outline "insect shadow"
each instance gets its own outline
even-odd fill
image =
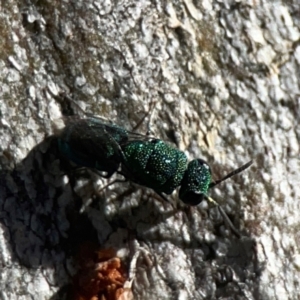
[[[242,166],[232,171],[220,180],[212,181],[212,173],[208,164],[202,159],[195,159],[188,162],[186,154],[175,147],[157,138],[130,131],[118,125],[96,116],[87,115],[83,117],[75,116],[66,120],[66,126],[58,135],[58,145],[62,154],[78,166],[92,169],[95,173],[104,178],[109,178],[116,173],[122,176],[124,181],[129,181],[153,190],[163,199],[168,202],[166,195],[170,195],[179,187],[179,199],[184,203],[191,206],[195,206],[206,200],[218,208],[225,221],[228,226],[237,237],[241,237],[241,235],[231,222],[227,215],[220,205],[207,194],[209,190],[227,179],[235,175],[240,173],[252,165],[252,160]],[[106,186],[110,185],[121,180],[116,180]],[[134,128],[137,129],[141,122]],[[151,127],[148,122],[148,129]]]
[[[42,266],[46,269],[54,266],[53,283],[60,282],[62,277],[69,278],[68,269],[69,256],[76,251],[77,246],[86,239],[103,243],[113,231],[113,227],[118,225],[105,221],[105,209],[104,204],[97,213],[102,221],[100,225],[101,230],[96,230],[87,215],[79,212],[83,202],[74,188],[78,178],[76,172],[70,168],[70,162],[64,158],[74,155],[71,160],[79,163],[80,166],[95,170],[102,177],[109,178],[114,172],[122,176],[129,181],[151,188],[164,198],[182,184],[183,180],[189,181],[193,173],[187,174],[188,164],[186,156],[179,150],[158,139],[128,131],[122,127],[98,118],[90,117],[81,118],[74,116],[67,119],[67,125],[61,135],[49,137],[32,149],[25,159],[12,169],[2,171],[0,175],[0,198],[2,210],[1,215],[1,222],[4,226],[5,235],[11,246],[11,258],[30,269],[34,269]],[[205,162],[197,159],[196,163],[204,173],[203,177],[206,184],[207,190],[193,190],[188,183],[182,191],[183,198],[192,201],[206,199],[210,184],[214,185],[220,182],[211,182],[209,168]],[[160,216],[160,204],[155,201],[154,210],[151,214]],[[170,167],[156,165],[155,160],[161,162],[171,160]],[[170,174],[170,180],[163,181],[161,174]],[[143,149],[142,160],[134,160],[141,155],[139,148]],[[77,128],[82,131],[81,135],[73,131]],[[76,138],[81,136],[86,139],[73,139],[74,133]],[[87,145],[90,152],[84,152]],[[63,147],[69,150],[65,154]],[[94,136],[98,144],[94,144]],[[186,195],[194,195],[195,199]],[[99,153],[99,148],[105,151]],[[95,152],[99,156],[92,156]],[[144,159],[144,164],[139,163]],[[102,135],[99,136],[99,129]],[[75,140],[79,142],[74,144]]]

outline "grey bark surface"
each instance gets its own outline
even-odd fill
[[[142,252],[134,267],[133,293],[136,299],[300,299],[300,242],[299,227],[300,195],[299,124],[300,84],[300,5],[298,1],[172,1],[48,1],[28,1],[0,1],[0,164],[0,250],[0,299],[65,299],[76,268],[74,257],[79,246],[87,240],[94,240],[103,248],[112,247],[120,252],[129,265],[136,253]],[[215,180],[253,158],[254,166],[215,188],[209,193],[225,210],[244,237],[238,240],[227,227],[217,209],[207,207],[205,202],[197,207],[188,207],[178,201],[176,192],[170,198],[176,207],[164,202],[151,190],[128,183],[117,183],[104,191],[98,192],[107,181],[86,170],[79,172],[72,170],[67,160],[59,154],[55,134],[58,121],[66,114],[82,114],[76,103],[87,113],[100,115],[131,130],[154,104],[151,129],[156,137],[173,142],[191,158],[203,158],[209,163]],[[139,129],[139,133],[146,133],[145,121]],[[68,101],[64,94],[72,97],[75,103]]]

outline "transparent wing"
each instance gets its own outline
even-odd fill
[[[107,138],[107,135],[111,136],[121,146],[133,141],[150,141],[157,138],[151,136],[145,135],[135,132],[126,129],[121,126],[109,121],[109,120],[96,116],[93,116],[86,118],[80,120],[89,124],[90,130],[92,130],[94,135],[101,139],[100,137]]]
[[[81,118],[77,116],[73,116],[71,117],[65,118],[66,127],[62,131],[60,135],[61,143],[65,145],[64,153],[68,155],[69,157],[73,155],[73,160],[80,159],[79,163],[87,165],[90,160],[92,165],[96,161],[103,161],[108,158],[113,159],[122,159],[121,147],[133,141],[146,141],[153,140],[153,137],[151,137],[133,132],[128,131],[122,127],[99,117],[93,117]]]

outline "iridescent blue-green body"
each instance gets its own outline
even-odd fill
[[[211,173],[211,169],[205,161],[201,159],[195,159],[190,162],[187,169],[181,182],[181,187],[179,191],[179,198],[185,203],[191,205],[198,205],[207,195],[207,193],[211,185],[212,178]]]
[[[202,160],[194,160],[188,163],[186,155],[183,152],[159,139],[155,139],[128,131],[121,127],[98,118],[75,119],[68,122],[67,125],[58,138],[59,147],[62,153],[72,161],[80,166],[91,168],[104,173],[103,177],[110,177],[113,173],[117,172],[122,175],[127,179],[138,184],[151,188],[159,194],[170,194],[180,185],[179,196],[182,201],[190,205],[196,205],[200,203],[210,187],[211,179],[211,172],[209,166]]]
[[[125,160],[122,166],[122,170],[124,173],[130,180],[153,189],[160,193],[170,194],[180,185],[187,167],[187,159],[185,154],[177,149],[172,147],[161,140],[155,139],[148,141],[133,141],[122,147]]]
[[[201,159],[197,159],[193,160],[188,163],[186,155],[176,148],[161,140],[131,132],[117,125],[108,122],[100,118],[92,117],[82,119],[74,117],[67,122],[66,126],[62,131],[58,138],[58,146],[62,153],[72,161],[80,166],[95,169],[100,176],[108,178],[115,173],[122,175],[126,179],[154,190],[166,200],[163,194],[171,194],[175,189],[179,187],[179,198],[185,203],[189,205],[198,205],[202,200],[206,199],[218,207],[221,213],[229,226],[238,237],[242,236],[235,228],[226,214],[217,203],[211,198],[207,196],[208,190],[225,180],[243,171],[251,165],[252,161],[233,171],[221,179],[212,182],[211,171],[207,163]]]
[[[211,172],[209,166],[202,160],[194,160],[188,163],[186,155],[181,151],[158,139],[154,139],[146,142],[138,141],[128,143],[123,149],[125,160],[125,164],[122,169],[125,175],[132,181],[150,188],[159,193],[171,194],[177,187],[181,186],[179,192],[179,198],[184,202],[190,205],[198,205],[203,199],[202,195],[206,195],[211,181]]]

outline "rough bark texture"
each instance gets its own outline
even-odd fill
[[[298,0],[282,1],[155,1],[39,0],[17,1],[13,0],[0,3],[0,130],[1,170],[0,203],[1,221],[0,260],[1,264],[0,299],[63,299],[70,296],[68,287],[77,268],[75,257],[81,245],[91,241],[104,248],[111,246],[122,254],[128,266],[140,247],[149,253],[137,258],[133,290],[136,299],[299,299],[300,289],[299,217],[300,205],[299,119],[300,89],[300,6]],[[173,142],[191,158],[201,157],[209,162],[216,179],[253,158],[254,166],[217,187],[210,193],[224,208],[245,238],[237,239],[227,227],[216,209],[206,209],[205,204],[191,208],[178,202],[177,209],[162,201],[152,191],[125,183],[118,183],[101,192],[96,192],[107,182],[86,170],[74,171],[67,160],[59,154],[53,128],[62,115],[82,114],[76,105],[61,93],[72,97],[86,112],[103,116],[129,129],[134,127],[155,101],[151,126],[156,137]],[[138,132],[147,132],[144,122]],[[81,208],[92,198],[92,203]],[[170,197],[175,203],[177,195]]]

